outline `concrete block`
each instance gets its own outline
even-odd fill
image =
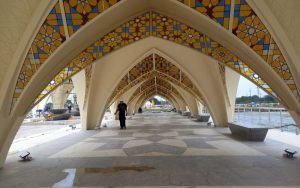
[[[237,137],[252,141],[264,141],[267,133],[268,132],[268,128],[262,127],[252,127],[239,125],[231,123],[228,123],[229,127],[232,134]]]

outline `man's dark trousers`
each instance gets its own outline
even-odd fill
[[[119,117],[120,123],[121,130],[122,129],[126,129],[125,120],[126,122],[126,117],[125,116],[121,116]]]

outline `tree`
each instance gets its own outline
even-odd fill
[[[252,102],[259,103],[278,103],[278,101],[273,98],[273,97],[269,95],[265,95],[264,97],[260,98],[259,96],[255,95],[251,96],[252,97],[248,96],[244,96],[238,97],[236,99],[236,104],[248,104]]]

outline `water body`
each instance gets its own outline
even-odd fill
[[[236,112],[234,116],[234,122],[242,125],[253,126],[253,127],[258,126],[273,128],[278,128],[282,130],[282,131],[297,132],[297,130],[300,135],[300,129],[294,126],[286,126],[291,124],[295,125],[295,123],[293,119],[288,112]]]

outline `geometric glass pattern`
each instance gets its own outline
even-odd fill
[[[152,15],[152,36],[165,39],[186,46],[190,47],[200,52],[205,53],[206,53],[206,49],[204,35],[200,33],[194,29],[169,17],[166,16],[159,13],[153,12]]]
[[[153,58],[152,54],[150,55],[144,59],[130,70],[129,73],[129,80],[132,81],[136,79],[142,75],[143,75],[153,70]]]
[[[232,0],[190,0],[188,5],[187,2],[186,0],[185,4],[201,13],[206,16],[207,16],[221,25],[227,29],[229,28],[230,17],[231,1]]]
[[[36,36],[33,41],[24,61],[20,72],[17,80],[12,106],[16,102],[18,98],[31,79],[34,74],[54,51],[66,40],[62,18],[61,11],[59,4],[60,3],[56,3],[54,7],[50,12],[46,19],[40,28]]]
[[[63,0],[63,2],[65,14],[67,24],[68,32],[70,36],[73,34],[88,22],[113,5],[120,1],[121,0]]]
[[[171,63],[169,62],[164,58],[156,54],[155,55],[155,70],[156,70],[170,76],[179,81],[180,79],[180,69]]]
[[[233,34],[234,34],[246,44],[250,47],[260,56],[266,61],[267,59],[270,43],[271,36],[267,29],[258,17],[252,11],[252,14],[247,17],[238,25],[234,28],[233,29]]]
[[[235,0],[235,6],[233,28],[233,34],[234,34],[257,53],[257,54],[263,58],[265,62],[269,64],[276,73],[282,78],[298,100],[299,96],[296,85],[293,80],[288,64],[285,60],[280,50],[266,27],[252,9],[246,1],[247,0]]]
[[[115,50],[147,37],[152,36],[164,39],[186,46],[213,57],[225,65],[240,73],[272,95],[275,95],[271,88],[256,74],[245,64],[241,60],[219,44],[193,28],[176,20],[159,13],[150,11],[128,21],[115,29],[96,41],[83,51],[75,58],[55,77],[38,98],[41,99],[45,96],[65,80],[69,78],[99,58]],[[271,66],[276,73],[283,79],[298,100],[298,91],[287,63],[279,48],[262,22],[247,3],[246,0],[235,0],[232,33],[246,44]],[[26,56],[17,81],[15,91],[13,96],[12,107],[15,104],[30,80],[40,67],[61,44],[66,40],[60,7],[58,2],[49,14],[39,30]],[[71,36],[75,32],[98,14],[117,3],[117,0],[90,0],[86,1],[64,0],[63,3],[67,21],[67,26]],[[231,4],[231,0],[181,0],[179,1],[210,18],[223,26],[228,29],[228,18]],[[175,70],[173,77],[178,75]]]
[[[210,51],[212,57],[240,74],[254,83],[260,87],[268,93],[276,97],[276,95],[266,82],[265,82],[249,67],[244,63],[236,56],[230,52],[230,51],[214,41],[208,38],[207,39],[207,43],[210,47],[208,51]]]
[[[174,89],[175,90],[175,88],[173,88],[171,84],[164,80],[158,77],[156,79],[156,84],[167,89],[171,91]]]
[[[156,84],[156,77],[151,77],[153,78],[150,78],[142,83],[141,85],[137,90],[141,89],[139,90],[143,91],[145,90],[145,89],[150,87]]]
[[[69,65],[62,71],[57,75],[53,81],[55,82],[51,87],[47,87],[47,91],[43,91],[44,93],[48,93],[59,85],[61,81],[74,75],[81,70],[93,62],[97,59],[102,57],[117,49],[149,36],[150,34],[150,12],[141,15],[123,24],[96,41],[86,49],[77,57],[73,59]],[[39,102],[39,100],[35,102]]]
[[[267,63],[268,63],[279,76],[284,79],[289,88],[293,91],[295,96],[297,96],[297,88],[292,76],[291,72],[288,66],[288,64],[278,46],[274,40],[275,39],[271,39],[270,48],[268,59]]]
[[[78,57],[76,61],[72,60],[71,67],[70,65],[54,79],[54,83],[47,87],[46,92],[44,90],[43,94],[49,92],[53,89],[64,79],[71,76],[76,73],[82,68],[92,63],[95,59],[94,57],[100,57],[112,51],[132,42],[125,42],[118,36],[126,36],[125,41],[127,41],[128,36],[140,37],[135,40],[138,40],[147,36],[150,35],[149,29],[150,25],[150,13],[146,13],[143,15],[133,19],[117,28],[113,31],[107,34],[99,40],[98,40],[93,44]],[[170,76],[174,78],[178,81],[183,78],[183,84],[193,90],[195,90],[192,85],[191,81],[187,80],[184,75],[181,79],[179,67],[178,68],[163,58],[156,54],[155,57],[155,69],[158,71]],[[141,75],[143,75],[142,71],[149,72],[153,67],[152,59],[152,55],[150,55],[140,64],[139,64],[132,69],[129,74],[129,80],[133,81]],[[174,23],[181,26],[179,27],[172,27],[173,29],[180,30],[184,28],[189,28],[190,30],[194,30],[187,26],[172,19],[154,12],[152,16],[157,18],[151,20],[153,21],[152,28],[154,28],[154,25],[169,25],[163,22]],[[202,35],[201,37],[207,48],[202,48],[201,52],[206,52],[210,55],[214,56],[215,49],[219,49],[220,45],[217,43]],[[125,29],[130,25],[134,25],[135,28],[136,26],[134,23],[144,23],[137,26],[137,27],[141,27],[145,29],[135,29],[135,31],[143,31],[143,33],[134,35],[132,34],[125,35],[121,33],[123,32],[130,31],[130,29]],[[124,86],[115,89],[113,93],[112,97],[110,101],[117,96],[121,94],[120,91]],[[152,32],[153,35],[162,36],[163,29],[161,30],[157,29],[153,29]],[[191,45],[188,46],[193,47],[193,40],[177,40],[176,42],[187,43],[183,41],[189,41]],[[185,32],[181,31],[179,32],[182,36],[186,36]],[[193,92],[196,96],[200,96],[198,91]],[[82,63],[80,59],[84,59],[87,63]],[[263,88],[270,92],[270,88]],[[194,36],[198,39],[198,33]],[[184,39],[184,37],[179,37]],[[80,65],[79,67],[76,65]]]

